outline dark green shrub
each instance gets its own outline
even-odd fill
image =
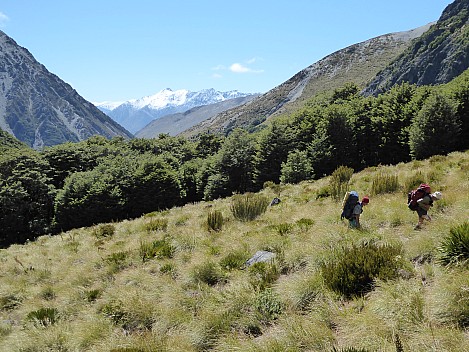
[[[115,226],[112,224],[100,224],[93,229],[92,233],[95,237],[100,238],[112,237],[115,233]]]
[[[272,263],[262,262],[258,262],[250,266],[248,270],[249,274],[249,279],[250,283],[253,287],[262,291],[263,290],[269,287],[277,280],[280,275],[280,272],[276,264]]]
[[[116,252],[111,254],[105,258],[105,262],[109,264],[114,270],[120,270],[126,267],[126,261],[128,257],[128,252],[122,251],[120,252]]]
[[[301,229],[299,230],[305,231],[309,229],[310,227],[314,225],[314,221],[315,220],[306,218],[302,218],[296,221],[296,225]]]
[[[467,262],[469,259],[469,222],[465,222],[458,226],[451,228],[449,235],[444,238],[441,243],[439,247],[440,255],[440,262],[446,265]]]
[[[58,320],[58,310],[54,308],[41,308],[35,311],[31,311],[27,316],[27,320],[31,321],[34,325],[39,326],[46,327],[55,324]]]
[[[201,264],[194,267],[191,272],[191,275],[195,283],[205,283],[212,286],[222,281],[223,277],[221,272],[215,263],[211,262],[206,262]]]
[[[257,217],[265,213],[268,207],[269,203],[268,199],[264,196],[256,194],[251,193],[247,193],[242,195],[234,195],[232,198],[231,210],[235,218],[241,221],[249,221],[253,220]]]
[[[207,218],[207,225],[209,230],[215,231],[219,231],[222,229],[224,220],[223,217],[222,213],[219,211],[215,210],[208,213]]]
[[[93,289],[84,292],[85,299],[89,302],[93,302],[97,300],[101,295],[102,294],[102,290],[98,289]]]
[[[176,268],[174,264],[170,263],[165,263],[167,264],[162,265],[159,270],[161,274],[169,274],[173,277],[175,277],[176,272]]]
[[[401,259],[402,250],[400,246],[386,245],[379,245],[373,241],[371,241],[339,250],[329,261],[321,264],[321,271],[327,286],[332,290],[348,298],[365,294],[373,289],[374,281],[376,279],[386,280],[396,278],[398,269],[403,265]]]
[[[339,166],[332,174],[330,179],[330,183],[329,183],[331,195],[335,200],[341,200],[344,194],[348,191],[349,183],[354,171],[355,170],[351,168],[346,166]]]
[[[231,252],[229,253],[221,259],[219,263],[220,267],[224,269],[229,271],[237,269],[241,269],[248,258],[247,254],[243,251],[238,251],[236,252]]]
[[[147,242],[141,242],[140,245],[139,253],[142,260],[144,262],[153,258],[161,259],[166,258],[172,258],[174,254],[175,249],[168,240],[165,239],[161,240],[157,240],[149,243]]]
[[[282,236],[289,234],[293,229],[293,225],[288,223],[283,223],[279,224],[274,226],[274,227],[277,233],[278,234]]]
[[[145,223],[144,227],[147,232],[158,231],[165,231],[167,228],[168,224],[168,220],[164,218],[159,218],[155,219],[151,219],[149,222]]]
[[[375,195],[387,193],[393,193],[399,189],[398,176],[396,175],[391,175],[381,172],[374,176],[372,183],[371,193]]]

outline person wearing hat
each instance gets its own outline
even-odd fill
[[[433,193],[432,193],[425,196],[424,197],[417,200],[418,207],[416,211],[417,211],[418,217],[419,215],[418,223],[415,227],[416,230],[421,229],[423,224],[424,220],[431,221],[431,217],[428,214],[428,210],[433,206],[433,202],[442,198],[442,193],[438,191]]]
[[[369,199],[367,196],[363,197],[361,202],[358,202],[355,206],[353,210],[351,219],[349,221],[349,226],[352,228],[359,228],[361,227],[360,222],[360,216],[363,211],[363,207],[369,204]]]

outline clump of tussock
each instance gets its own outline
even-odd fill
[[[236,195],[232,196],[231,211],[234,217],[239,220],[244,222],[251,221],[255,219],[259,216],[265,213],[269,204],[268,200],[265,196],[258,194],[251,193],[247,193],[242,195]]]

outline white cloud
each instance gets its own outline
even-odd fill
[[[0,27],[4,27],[9,20],[8,15],[7,17],[4,13],[0,12]]]
[[[236,73],[261,73],[265,71],[263,70],[255,70],[243,65],[239,63],[235,63],[231,65],[229,69],[233,72]]]
[[[230,66],[230,70],[233,72],[238,73],[243,73],[250,72],[250,69],[247,67],[246,67],[239,63],[234,63]]]
[[[220,74],[216,73],[212,75],[212,78],[219,79],[223,78],[224,77]]]

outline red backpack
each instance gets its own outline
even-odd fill
[[[413,190],[408,193],[408,205],[409,209],[413,210],[417,210],[418,206],[418,205],[417,201],[422,198],[431,193],[431,189],[429,185],[424,183],[422,183],[417,189]]]

